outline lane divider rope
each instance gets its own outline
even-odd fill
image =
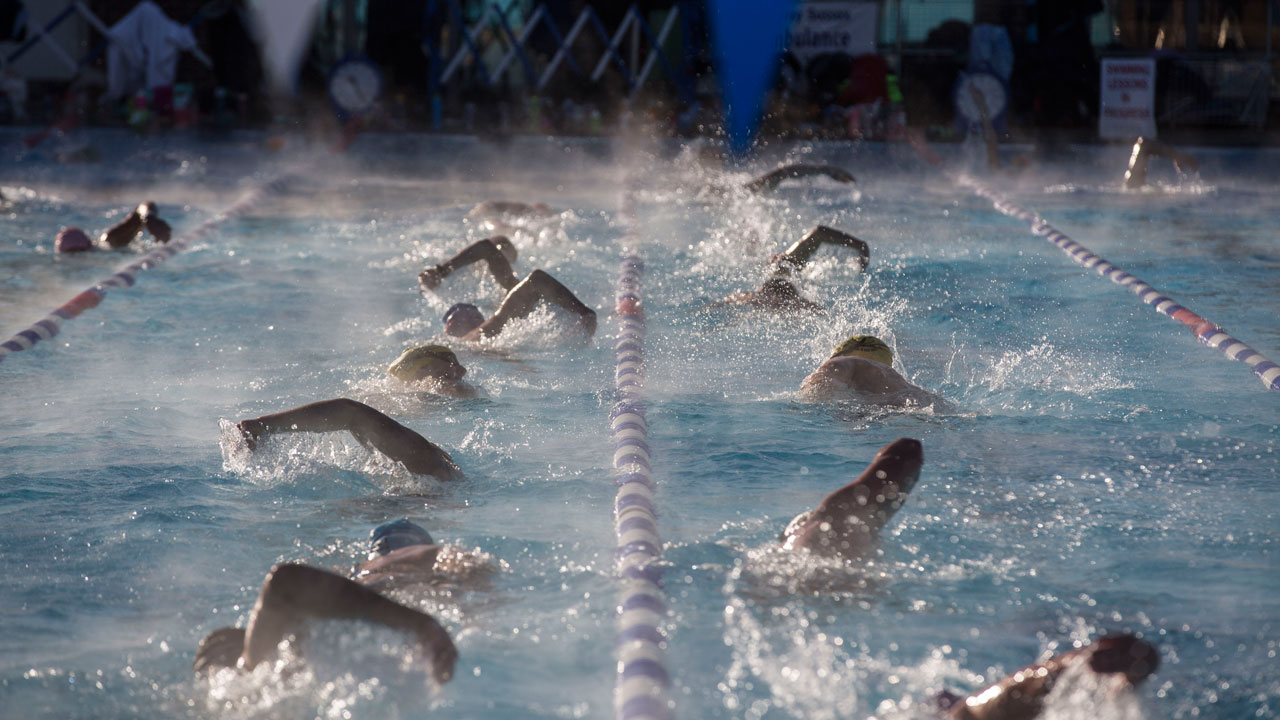
[[[230,219],[244,215],[268,196],[283,192],[289,181],[311,164],[307,163],[289,170],[275,178],[246,192],[234,203],[215,216],[205,221],[193,229],[150,251],[137,260],[128,264],[106,279],[79,293],[44,317],[0,344],[0,362],[10,353],[28,350],[43,340],[49,340],[60,332],[62,324],[99,305],[111,289],[125,289],[135,285],[137,273],[156,267],[209,234],[219,225]]]
[[[662,582],[661,541],[657,528],[644,396],[644,348],[645,322],[641,293],[645,263],[636,253],[634,193],[629,189],[624,193],[620,215],[624,226],[623,254],[617,286],[616,309],[619,330],[616,343],[615,402],[609,415],[614,446],[613,464],[617,491],[614,505],[617,573],[619,579],[618,632],[615,638],[617,669],[614,698],[615,716],[618,720],[669,720],[673,715],[670,693],[670,678],[664,665],[666,639],[662,628],[667,610]]]
[[[996,210],[1004,214],[1030,223],[1032,232],[1058,247],[1075,262],[1083,267],[1095,270],[1098,274],[1132,291],[1145,303],[1152,306],[1156,311],[1180,322],[1189,328],[1203,344],[1219,349],[1229,358],[1248,365],[1265,386],[1272,390],[1280,390],[1280,366],[1214,324],[1175,302],[1151,286],[1100,257],[1052,226],[1039,216],[1016,205],[970,178],[965,178],[960,181],[971,187],[976,194],[992,202]]]

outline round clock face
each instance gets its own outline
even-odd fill
[[[380,72],[373,64],[363,60],[345,60],[335,67],[329,77],[329,92],[332,100],[341,112],[351,115],[363,114],[374,108],[382,89],[382,80]]]
[[[1007,93],[1001,80],[995,76],[987,73],[978,72],[962,75],[955,92],[955,110],[972,123],[982,122],[978,102],[980,98],[985,105],[987,117],[993,119],[1006,109]]]

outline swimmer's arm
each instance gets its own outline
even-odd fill
[[[782,167],[763,175],[743,186],[750,192],[759,193],[773,191],[783,180],[818,175],[824,175],[838,181],[849,183],[855,182],[854,177],[847,171],[839,167],[828,165],[818,165],[796,164]]]
[[[1175,163],[1175,168],[1180,172],[1195,171],[1199,169],[1198,161],[1192,156],[1177,150],[1153,138],[1140,137],[1134,144],[1128,168],[1125,175],[1124,182],[1126,188],[1136,188],[1146,184],[1147,173],[1149,158],[1153,156],[1168,157]]]
[[[986,147],[988,167],[992,169],[999,169],[1001,165],[996,136],[988,111],[983,93],[974,85],[970,85],[970,94],[976,105],[979,112]]]
[[[481,240],[467,247],[450,259],[432,268],[428,268],[419,275],[420,284],[425,289],[432,289],[439,285],[441,280],[461,268],[480,261],[485,261],[496,282],[506,290],[510,290],[518,281],[508,261],[499,248],[498,243],[510,243],[505,237],[497,236],[493,238]]]
[[[165,221],[157,217],[149,217],[145,223],[146,228],[151,235],[159,242],[166,243],[171,239],[172,233],[171,226]]]
[[[797,270],[804,267],[815,252],[824,244],[832,244],[853,249],[858,255],[858,259],[863,269],[869,265],[869,247],[865,242],[853,236],[826,226],[817,226],[804,237],[786,250],[779,261]]]
[[[155,204],[151,202],[147,202],[140,205],[136,211],[142,219],[148,232],[159,242],[164,243],[170,242],[172,232],[170,225],[165,221],[158,217]]]
[[[797,297],[792,302],[793,307],[808,312],[819,314],[825,314],[824,308],[819,304],[801,297]]]
[[[313,403],[279,413],[242,421],[237,426],[252,449],[260,436],[281,432],[322,432],[347,431],[361,444],[375,449],[395,461],[401,462],[412,473],[433,475],[443,480],[454,479],[458,470],[446,452],[417,433],[371,407],[350,399],[338,398]]]
[[[136,236],[143,225],[143,219],[135,208],[126,218],[116,225],[102,233],[99,240],[113,249],[127,246]]]
[[[524,203],[513,201],[490,200],[479,203],[467,213],[467,219],[478,219],[487,215],[505,214],[512,213],[520,213],[527,210],[531,207]]]
[[[549,274],[541,270],[535,270],[511,290],[495,313],[478,328],[480,333],[488,338],[499,333],[506,324],[512,320],[526,316],[533,310],[539,300],[543,300],[561,307],[577,315],[585,333],[589,336],[594,334],[597,323],[596,313],[584,304],[566,287]]]
[[[1070,659],[1077,655],[1075,651],[1062,656],[1024,668],[1006,677],[994,685],[957,702],[951,708],[946,717],[957,720],[1006,720],[1010,718],[1029,718],[1037,716],[1043,707],[1043,701]]]
[[[274,567],[265,580],[247,625],[240,665],[247,670],[272,657],[281,640],[300,631],[304,621],[314,619],[343,619],[368,621],[413,634],[433,658],[433,677],[440,683],[448,681],[453,672],[457,651],[446,630],[429,615],[399,604],[360,584],[324,570],[293,564],[282,564]]]
[[[423,575],[433,571],[436,559],[441,549],[440,545],[417,545],[400,548],[362,563],[357,569],[357,579],[363,582],[375,582],[396,574],[407,575]]]

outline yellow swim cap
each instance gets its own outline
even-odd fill
[[[835,348],[831,357],[851,356],[869,359],[891,367],[893,358],[892,352],[884,342],[874,336],[864,335],[856,335],[849,338]]]
[[[417,379],[417,372],[435,358],[456,364],[458,362],[455,354],[448,348],[442,345],[424,345],[405,350],[388,368],[387,373],[403,381],[409,382]]]

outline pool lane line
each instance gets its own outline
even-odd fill
[[[110,277],[79,293],[44,317],[0,344],[0,363],[10,353],[28,350],[43,340],[49,340],[60,332],[62,324],[99,305],[111,289],[124,289],[134,286],[138,273],[157,266],[211,233],[217,226],[228,220],[245,214],[268,196],[282,192],[291,178],[304,170],[309,163],[289,170],[270,181],[251,189],[219,214],[205,221],[193,229],[150,251],[137,260],[126,265]]]
[[[619,582],[618,631],[614,639],[617,668],[613,706],[617,720],[668,720],[673,717],[669,675],[665,666],[665,635],[662,628],[667,612],[661,565],[662,542],[658,533],[654,495],[655,485],[651,471],[644,391],[645,366],[644,361],[645,320],[641,292],[644,269],[643,259],[636,253],[634,193],[628,188],[622,199],[623,253],[617,284],[615,311],[619,329],[616,342],[615,401],[609,416],[614,444],[613,465],[617,491],[614,508],[616,542],[616,569]]]
[[[1188,327],[1203,344],[1219,349],[1229,358],[1248,365],[1265,386],[1272,390],[1280,390],[1280,366],[1270,360],[1246,344],[1230,335],[1220,327],[1206,320],[1189,309],[1178,304],[1151,286],[1100,257],[1049,224],[1042,218],[1012,203],[974,180],[966,178],[960,181],[972,187],[976,194],[991,201],[996,209],[1004,214],[1030,223],[1032,232],[1058,247],[1082,267],[1094,269],[1098,274],[1120,285],[1128,288],[1158,312],[1176,320]]]

